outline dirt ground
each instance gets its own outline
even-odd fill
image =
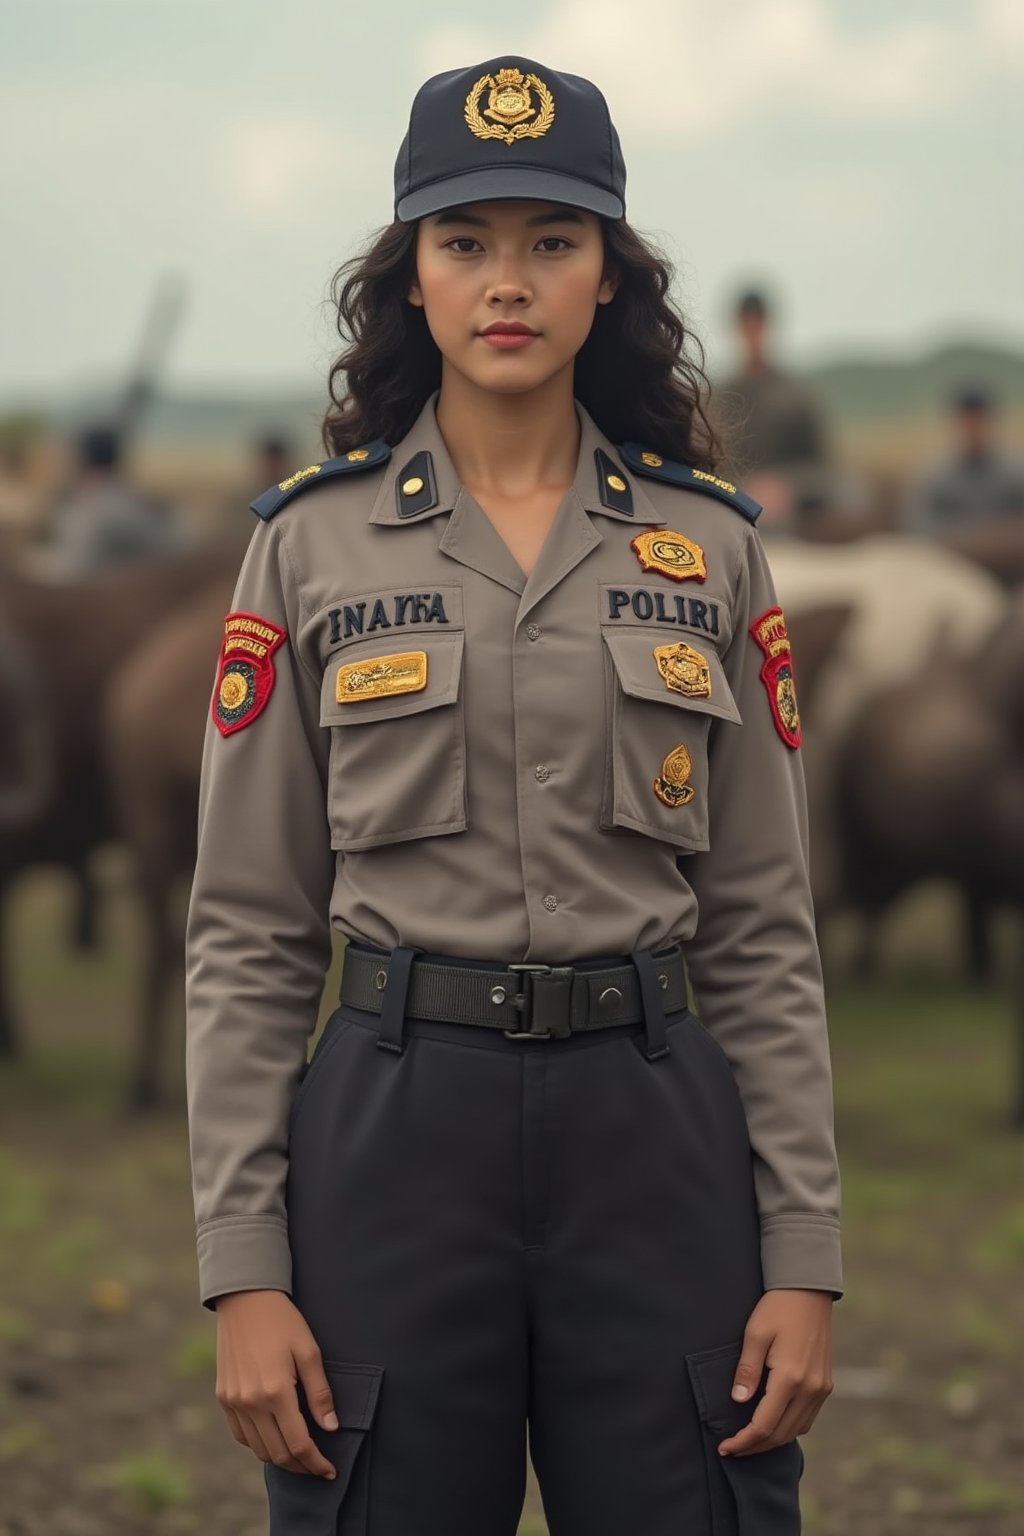
[[[216,1323],[197,1300],[178,1006],[165,1050],[171,1105],[146,1121],[126,1116],[119,1106],[129,1057],[137,932],[120,865],[105,866],[101,949],[84,955],[65,946],[72,892],[62,877],[41,874],[22,881],[12,905],[8,954],[27,1059],[0,1071],[0,1536],[174,1536],[178,1533],[266,1536],[262,1466],[231,1439],[213,1392]],[[956,980],[958,953],[949,913],[940,905],[909,916],[901,942],[885,943],[883,980],[873,987],[832,987],[831,1033],[844,1190],[845,1297],[834,1310],[834,1392],[804,1442],[804,1536],[1019,1535],[1024,1531],[1024,1136],[1008,1125],[1014,1053],[1010,1009],[999,988],[969,990]],[[540,1498],[531,1473],[520,1536],[546,1533]]]

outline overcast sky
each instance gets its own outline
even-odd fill
[[[1020,187],[1024,128],[1024,0],[524,0],[497,13],[471,0],[54,0],[5,0],[0,13],[0,391],[64,389],[95,373],[111,376],[128,363],[159,271],[178,269],[189,281],[188,305],[166,375],[170,386],[320,385],[335,341],[325,300],[331,272],[392,210],[392,166],[415,89],[427,75],[510,51],[595,79],[605,93],[625,148],[629,219],[662,242],[678,265],[680,299],[717,360],[722,361],[726,309],[739,284],[770,283],[784,299],[780,342],[800,362],[882,349],[903,354],[966,336],[1024,346],[1024,203]]]

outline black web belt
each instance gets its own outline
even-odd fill
[[[510,1038],[560,1037],[644,1020],[639,973],[633,963],[583,968],[535,963],[512,963],[494,970],[452,961],[427,960],[416,957],[409,973],[404,1013],[423,1019],[458,1022],[500,1029]],[[350,940],[344,954],[340,1002],[380,1014],[388,978],[390,951],[364,949]],[[685,962],[682,947],[677,943],[651,955],[665,1014],[687,1006]]]

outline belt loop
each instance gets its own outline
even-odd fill
[[[647,1046],[645,1053],[646,1059],[650,1061],[670,1054],[665,1037],[666,1025],[661,988],[657,980],[655,963],[650,950],[638,950],[631,953],[631,958],[638,974],[646,1030]]]
[[[420,951],[408,946],[397,946],[391,950],[387,968],[387,977],[381,1001],[380,1024],[376,1043],[379,1048],[390,1050],[400,1055],[404,1050],[403,1032],[409,983],[413,959]]]

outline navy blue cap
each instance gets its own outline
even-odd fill
[[[406,223],[457,204],[500,198],[538,199],[565,203],[616,219],[625,216],[625,167],[618,137],[601,90],[581,76],[562,73],[519,55],[504,55],[480,64],[435,75],[421,85],[412,103],[409,125],[395,162],[395,217]]]

